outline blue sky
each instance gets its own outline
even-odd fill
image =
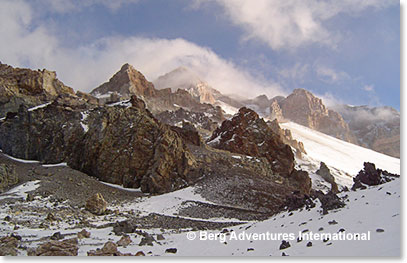
[[[119,0],[115,1],[99,0],[43,0],[21,1],[1,0],[0,5],[0,37],[4,40],[0,45],[0,61],[15,66],[56,70],[60,79],[75,89],[89,91],[106,80],[126,62],[132,64],[152,81],[159,76],[181,65],[190,67],[216,88],[223,92],[252,97],[264,93],[271,97],[280,94],[287,95],[295,88],[305,88],[320,96],[328,103],[368,104],[373,106],[386,105],[400,109],[400,7],[398,1],[364,0],[343,1],[258,0],[254,1],[234,0],[171,0]]]

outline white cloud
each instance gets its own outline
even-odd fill
[[[370,92],[374,91],[374,86],[372,85],[365,85],[363,88],[365,91]]]
[[[340,82],[344,80],[350,79],[350,76],[345,72],[336,70],[332,68],[325,66],[320,65],[316,65],[315,70],[316,73],[320,80],[321,80],[327,83],[332,84]]]
[[[21,67],[44,68],[57,71],[60,80],[77,90],[89,91],[106,81],[125,63],[130,63],[143,73],[151,81],[160,75],[168,72],[181,65],[189,67],[200,75],[214,87],[225,93],[232,93],[253,97],[261,93],[271,96],[283,93],[279,85],[271,81],[260,81],[234,64],[220,57],[208,48],[202,47],[182,39],[154,39],[138,37],[106,37],[87,45],[74,48],[66,48],[52,32],[46,26],[34,20],[32,15],[33,11],[28,3],[21,1],[1,1],[0,6],[0,55],[1,62]],[[33,27],[34,24],[39,26]]]
[[[209,2],[215,2],[222,7],[227,18],[234,24],[243,28],[245,32],[243,39],[256,39],[268,44],[273,50],[286,49],[291,49],[310,44],[318,44],[335,48],[340,38],[340,33],[331,31],[325,26],[325,22],[339,14],[344,13],[355,15],[369,8],[378,9],[384,8],[390,5],[398,4],[400,2],[393,0],[388,1],[378,0],[328,0],[324,1],[316,0],[257,0],[253,1],[241,0],[196,0],[192,7],[199,8],[203,4]]]

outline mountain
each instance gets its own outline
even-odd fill
[[[197,74],[190,69],[185,67],[178,67],[172,71],[161,76],[157,78],[154,82],[155,87],[158,89],[163,89],[170,88],[173,92],[177,92],[177,90],[185,90],[201,103],[206,103],[222,107],[226,114],[231,115],[237,112],[238,108],[244,107],[244,104],[239,101],[221,93],[221,92],[216,89],[212,87]]]
[[[202,80],[197,74],[185,67],[179,67],[164,75],[157,78],[154,82],[155,87],[158,89],[172,88],[170,89],[175,93],[178,89],[182,89],[188,91],[193,97],[198,99],[202,103],[215,104],[217,97],[221,96],[220,92],[210,87],[208,83]]]
[[[209,255],[377,255],[396,256],[400,254],[400,160],[325,134],[329,132],[340,138],[350,131],[341,115],[325,107],[321,100],[304,90],[296,90],[286,98],[259,96],[249,102],[263,109],[270,108],[269,116],[276,116],[274,120],[263,119],[256,111],[247,107],[236,108],[217,97],[215,103],[237,113],[226,119],[221,108],[201,101],[185,89],[157,89],[138,71],[126,63],[113,77],[90,94],[63,90],[56,96],[46,97],[35,105],[24,99],[25,93],[16,93],[20,103],[17,109],[8,110],[0,124],[0,212],[0,255]],[[358,233],[370,236],[370,241],[341,241],[331,235]],[[329,238],[308,240],[299,238],[299,234],[331,234]],[[37,82],[28,81],[18,89],[36,90]],[[50,89],[40,85],[39,99]],[[13,80],[18,69],[11,68],[8,74]],[[288,235],[268,239],[274,232]],[[202,240],[206,233],[218,240]],[[372,110],[375,115],[388,111]],[[27,75],[36,74],[25,68]]]
[[[145,97],[153,97],[156,93],[153,84],[146,79],[143,74],[138,71],[132,66],[126,63],[121,68],[108,82],[104,83],[95,89],[91,91],[91,95],[98,97],[109,95],[115,93],[119,96],[124,97],[128,99],[130,95],[134,94]]]
[[[21,104],[30,107],[36,106],[47,102],[61,96],[76,96],[72,88],[68,87],[56,78],[56,72],[45,70],[36,70],[36,71],[28,69],[14,68],[8,65],[0,63],[0,117],[4,117],[7,112],[17,111]]]
[[[310,92],[304,89],[295,89],[290,95],[285,98],[281,97],[278,97],[272,100],[270,114],[278,119],[283,118],[324,133],[351,143],[357,143],[357,139],[350,130],[347,124],[339,113],[329,109],[324,105],[321,99],[316,97]]]
[[[358,144],[382,153],[395,157],[400,158],[400,113],[396,110],[390,107],[375,107],[361,106],[337,105],[332,108],[343,116],[344,120],[348,123],[350,129],[356,136],[358,140]]]
[[[242,101],[242,102],[245,106],[254,110],[260,114],[260,115],[265,116],[270,115],[270,106],[272,102],[266,95],[260,95],[252,99]]]

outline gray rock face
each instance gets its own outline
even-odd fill
[[[153,193],[162,193],[178,189],[193,181],[195,159],[189,152],[181,138],[166,125],[160,123],[146,110],[129,105],[125,106],[89,108],[69,105],[56,101],[46,107],[31,111],[21,108],[17,115],[12,118],[8,118],[0,123],[0,146],[5,153],[21,158],[38,160],[45,163],[55,163],[66,162],[71,167],[108,182],[135,188],[141,187],[142,191]]]
[[[0,193],[2,192],[9,187],[14,185],[17,184],[18,180],[18,177],[15,171],[15,169],[13,165],[5,164],[0,164]]]

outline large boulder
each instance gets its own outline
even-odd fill
[[[100,193],[97,193],[89,198],[86,202],[85,207],[88,211],[96,215],[103,215],[105,212],[107,208],[107,203],[103,197]]]
[[[320,175],[325,181],[331,184],[331,191],[334,193],[338,193],[338,187],[335,181],[335,177],[331,174],[330,170],[323,161],[320,163],[320,167],[316,172],[316,174]]]

